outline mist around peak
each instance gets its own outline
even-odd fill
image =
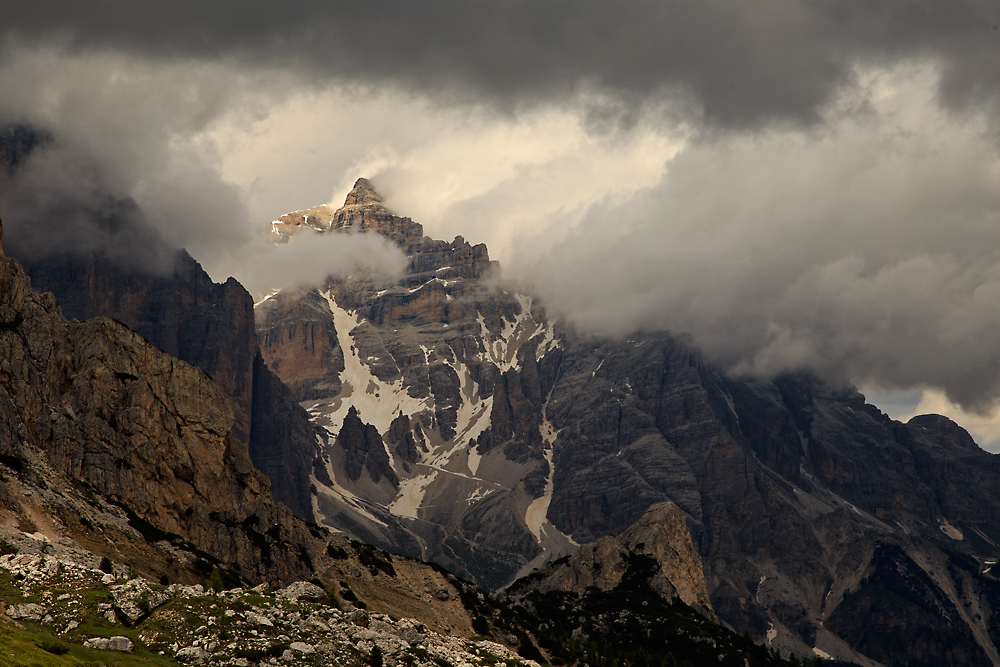
[[[311,229],[304,229],[294,234],[285,243],[276,243],[272,237],[262,235],[243,248],[228,266],[228,270],[258,300],[274,290],[320,284],[329,276],[344,278],[357,273],[364,273],[381,280],[395,281],[402,275],[407,266],[407,258],[400,248],[378,234],[355,232],[322,234]]]

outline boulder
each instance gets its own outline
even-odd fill
[[[84,642],[84,646],[91,649],[104,650],[123,652],[132,652],[134,649],[134,644],[128,637],[122,636],[114,636],[109,638],[99,637],[90,638]]]
[[[10,618],[17,620],[40,621],[47,615],[47,610],[39,604],[33,603],[22,603],[13,605],[9,607],[7,613]]]
[[[281,590],[276,593],[276,597],[292,601],[318,602],[326,597],[326,592],[320,587],[314,584],[302,581],[298,581]]]
[[[175,655],[175,659],[180,662],[190,664],[200,664],[210,657],[207,651],[201,647],[190,646],[179,649]]]
[[[111,588],[111,592],[115,608],[119,614],[133,624],[146,616],[153,610],[167,602],[170,598],[162,593],[153,591],[144,579],[137,578]]]

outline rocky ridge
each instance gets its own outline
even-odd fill
[[[270,478],[274,494],[300,517],[311,520],[308,479],[318,435],[323,437],[259,355],[251,295],[234,279],[217,285],[187,252],[170,245],[146,219],[135,201],[112,196],[95,183],[95,191],[78,200],[44,196],[45,203],[22,201],[20,175],[39,151],[55,142],[45,131],[23,126],[0,127],[0,199],[21,215],[11,247],[38,291],[52,293],[64,317],[81,321],[101,316],[119,320],[170,355],[191,363],[210,375],[229,400],[234,416],[233,432],[250,449],[251,459]],[[73,242],[54,243],[51,235],[65,233]]]
[[[674,503],[666,502],[651,506],[639,521],[618,536],[606,536],[593,543],[582,545],[576,553],[553,562],[516,583],[510,588],[510,592],[532,590],[544,593],[555,590],[570,592],[582,597],[591,587],[606,592],[621,585],[632,562],[641,557],[652,559],[655,572],[649,576],[649,588],[668,602],[679,599],[708,618],[714,617],[702,570],[701,560],[693,546],[683,513]]]
[[[831,656],[869,666],[905,658],[916,664],[1000,664],[994,640],[1000,604],[991,568],[1000,551],[998,457],[980,450],[960,427],[942,417],[924,416],[905,424],[892,421],[850,387],[833,387],[805,373],[790,373],[770,380],[730,379],[706,362],[693,344],[666,333],[648,332],[614,340],[589,336],[550,318],[536,300],[488,276],[455,272],[450,257],[420,254],[421,244],[406,240],[411,270],[396,283],[359,275],[273,296],[255,308],[263,354],[331,439],[312,466],[316,520],[371,542],[434,560],[493,589],[603,537],[620,535],[656,503],[670,500],[682,510],[703,564],[711,604],[721,620],[761,641],[804,656]],[[394,476],[348,475],[349,450],[336,439],[350,410],[380,435]],[[348,220],[366,205],[383,217],[379,231],[410,228],[370,196],[370,184],[359,181],[358,192],[333,219]],[[322,331],[322,349],[300,365],[292,356],[309,346],[294,315],[308,309],[311,331]],[[924,632],[950,639],[924,642]]]
[[[311,504],[308,498],[308,471],[317,435],[309,420],[264,362],[258,350],[252,298],[234,278],[217,285],[185,251],[178,251],[171,274],[148,273],[129,268],[97,255],[55,254],[31,261],[26,268],[35,289],[52,293],[63,315],[81,321],[103,316],[123,322],[158,348],[207,372],[227,396],[234,414],[233,431],[240,440],[249,445],[252,461],[270,478],[275,495],[302,518],[311,519]]]

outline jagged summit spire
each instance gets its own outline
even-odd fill
[[[356,206],[374,204],[382,205],[383,199],[375,190],[371,183],[368,179],[362,177],[357,179],[351,192],[346,196],[344,206]]]
[[[397,216],[383,204],[383,200],[367,178],[358,178],[352,190],[347,194],[343,206],[335,210],[332,206],[326,204],[286,214],[271,222],[272,231],[278,242],[285,242],[297,228],[310,227],[322,233],[334,231],[357,232],[373,231],[387,237],[404,247],[423,238],[423,227],[409,218]]]

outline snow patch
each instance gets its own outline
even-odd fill
[[[468,368],[464,363],[456,359],[452,361],[445,359],[445,363],[454,370],[460,382],[460,396],[463,402],[457,407],[456,424],[456,434],[452,441],[459,444],[466,443],[471,439],[477,439],[490,423],[489,417],[492,411],[493,400],[492,396],[482,399],[479,394],[479,385],[474,381]]]
[[[543,530],[558,532],[556,528],[547,520],[547,512],[551,502],[553,492],[554,468],[554,443],[560,431],[556,431],[548,419],[546,413],[547,404],[542,411],[542,422],[539,427],[540,434],[544,440],[543,453],[549,469],[544,491],[542,496],[532,501],[525,514],[525,523],[529,530],[539,543],[543,543]],[[576,544],[572,539],[567,537],[571,543]]]
[[[261,300],[253,304],[254,308],[260,305],[277,295],[282,289],[274,289],[263,297]]]
[[[960,530],[948,522],[946,519],[942,519],[939,525],[940,530],[951,539],[958,541],[964,540],[964,535]]]
[[[487,489],[485,490],[480,487],[476,487],[470,494],[466,500],[471,503],[486,497],[493,493],[495,489]]]
[[[540,333],[543,333],[543,338],[536,348],[536,362],[540,360],[549,352],[560,347],[560,342],[555,336],[554,327],[554,323],[549,323],[531,337],[532,339]]]
[[[521,312],[515,316],[513,320],[503,319],[504,325],[499,335],[495,339],[486,325],[482,314],[478,312],[477,319],[480,325],[481,338],[486,354],[486,359],[494,364],[502,373],[512,368],[518,371],[519,365],[516,353],[522,343],[534,337],[543,329],[543,324],[535,322],[531,315],[532,297],[519,294],[514,294],[521,307]]]
[[[439,476],[439,471],[433,470],[430,474],[417,476],[403,481],[400,486],[399,496],[388,506],[388,511],[397,516],[416,519],[418,510],[423,501],[427,487]]]
[[[481,462],[482,456],[478,451],[476,446],[470,445],[468,455],[468,459],[467,464],[472,475],[476,476]]]
[[[386,432],[393,419],[401,413],[411,416],[430,409],[429,398],[416,398],[409,396],[401,378],[392,383],[384,382],[374,375],[362,359],[350,335],[360,324],[357,315],[342,308],[337,304],[331,292],[319,292],[327,300],[333,319],[339,343],[344,353],[345,370],[341,373],[342,390],[330,406],[334,410],[327,414],[328,423],[327,430],[335,435],[339,432],[349,408],[353,405],[364,422],[371,424],[382,434]],[[393,454],[387,446],[387,452],[391,462],[395,463]],[[350,401],[340,399],[350,396]]]
[[[457,280],[446,280],[436,277],[421,284],[414,288],[408,290],[408,293],[411,294],[416,292],[422,289],[431,283],[435,282],[440,283],[446,287],[449,287],[456,284],[461,281]]]

